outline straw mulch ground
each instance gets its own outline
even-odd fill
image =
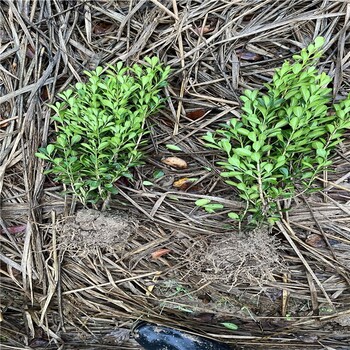
[[[350,342],[350,221],[349,164],[350,146],[348,139],[338,148],[334,163],[334,170],[318,180],[325,187],[321,193],[293,201],[291,211],[271,233],[257,232],[247,238],[247,248],[261,255],[244,257],[253,260],[252,268],[277,254],[279,263],[272,259],[263,276],[254,271],[236,271],[244,241],[229,224],[225,213],[242,207],[233,190],[226,187],[215,169],[216,154],[204,147],[201,136],[239,112],[239,95],[243,88],[258,88],[272,77],[273,70],[319,35],[326,37],[326,53],[319,66],[334,77],[333,92],[336,99],[350,92],[350,5],[349,1],[259,0],[252,1],[196,0],[87,1],[77,0],[30,1],[4,0],[0,8],[0,79],[1,301],[1,341],[3,349],[46,348],[57,349],[139,349],[132,340],[123,342],[132,323],[139,319],[185,329],[233,344],[238,349],[348,349]],[[55,100],[56,94],[83,77],[82,70],[123,60],[129,64],[141,60],[146,55],[157,55],[174,69],[166,93],[169,98],[165,110],[149,120],[150,133],[145,165],[135,170],[135,182],[119,183],[120,192],[111,202],[112,216],[99,219],[107,225],[92,232],[73,218],[80,206],[68,196],[61,196],[62,187],[43,174],[46,165],[33,154],[54,135],[47,104]],[[234,258],[236,252],[238,258],[232,260],[232,269],[239,275],[222,278],[222,271],[203,267],[205,263],[225,254]],[[176,144],[183,150],[175,154],[188,162],[188,170],[170,169],[161,162],[162,157],[173,155],[165,144]],[[225,212],[209,214],[195,207],[195,201],[205,196],[225,205]],[[173,182],[185,177],[198,179],[189,188],[175,189]],[[236,237],[238,243],[231,239],[232,254],[220,249],[220,238]],[[168,254],[153,260],[151,254],[169,248]],[[239,327],[236,332],[225,328],[223,322],[235,323]],[[78,215],[96,217],[101,214],[83,212]],[[143,180],[154,182],[154,186],[143,186]],[[275,241],[267,242],[273,234]]]

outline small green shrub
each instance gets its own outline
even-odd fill
[[[247,204],[247,209],[242,217],[248,212],[253,213],[253,223],[264,219],[272,223],[278,219],[278,201],[292,197],[303,191],[310,190],[315,177],[331,165],[331,151],[341,142],[345,129],[350,128],[350,96],[330,108],[332,100],[331,89],[327,87],[332,79],[324,72],[319,74],[315,65],[322,55],[321,48],[324,43],[323,37],[317,37],[315,42],[293,57],[293,62],[286,61],[274,74],[271,83],[265,85],[267,92],[255,90],[246,90],[241,98],[243,102],[241,118],[232,118],[226,126],[215,135],[209,132],[203,137],[208,146],[225,152],[225,159],[217,163],[225,170],[220,175],[226,179],[226,183],[233,186],[239,191],[239,195]]]
[[[85,73],[89,80],[85,83],[77,83],[73,89],[68,89],[59,96],[63,101],[50,106],[55,112],[53,118],[58,129],[56,141],[44,148],[40,148],[36,156],[50,162],[53,166],[46,172],[54,175],[56,180],[68,186],[72,192],[76,194],[82,203],[103,201],[117,191],[113,184],[117,180],[123,176],[131,178],[130,168],[140,164],[142,155],[138,148],[146,131],[144,127],[146,118],[157,111],[161,106],[163,101],[159,97],[160,90],[166,83],[170,68],[161,66],[157,57],[145,58],[147,65],[143,66],[135,64],[131,67],[124,67],[121,61],[115,67],[111,67],[104,73],[102,67],[97,67],[95,71]]]

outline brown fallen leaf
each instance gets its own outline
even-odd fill
[[[199,108],[201,109],[195,109],[197,110],[190,111],[186,113],[186,117],[192,120],[197,120],[204,116],[206,112],[207,111],[203,108]]]
[[[49,98],[49,92],[47,86],[44,86],[41,90],[41,95],[40,95],[42,100],[45,101]]]
[[[188,167],[187,162],[180,158],[176,157],[168,157],[161,160],[162,162],[163,163],[172,167],[179,169],[185,169]]]
[[[180,188],[186,183],[189,181],[189,178],[185,177],[183,178],[182,178],[178,180],[173,183],[173,187]]]
[[[309,245],[316,248],[321,248],[326,247],[326,243],[320,235],[316,234],[310,234],[307,238],[305,242]]]
[[[208,303],[212,302],[212,298],[206,293],[205,294],[201,294],[198,296],[198,300],[199,299],[205,304],[210,304]]]
[[[200,27],[195,27],[194,30],[196,33],[196,34],[200,35],[204,35],[209,33],[213,31],[216,28],[209,26],[211,25],[206,25],[203,27],[204,26]]]
[[[195,315],[194,319],[203,323],[213,323],[215,316],[215,314],[211,313],[200,313],[196,315]]]
[[[177,188],[181,190],[185,190],[189,188],[197,179],[193,178],[189,178],[185,177],[178,180],[173,183],[173,187]]]
[[[254,53],[243,49],[237,49],[236,52],[238,57],[243,60],[248,61],[259,61],[264,57],[259,54]]]
[[[152,259],[157,259],[161,257],[166,254],[170,253],[171,251],[170,249],[162,248],[164,249],[160,249],[156,251],[151,254]]]
[[[12,234],[14,234],[22,232],[26,230],[27,225],[20,225],[18,226],[13,226],[7,227],[8,232]],[[0,233],[3,233],[3,231],[4,230],[0,229]]]
[[[93,30],[92,30],[94,34],[99,35],[104,34],[110,31],[111,31],[112,25],[113,27],[112,23],[106,22],[98,22],[93,28]]]
[[[33,59],[35,56],[35,49],[30,45],[27,46],[26,56],[31,59]]]

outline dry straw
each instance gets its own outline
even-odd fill
[[[350,297],[349,288],[350,200],[348,180],[350,175],[348,136],[334,158],[334,170],[317,179],[324,188],[322,193],[283,204],[293,208],[273,231],[281,241],[281,253],[289,272],[277,271],[264,286],[240,284],[230,290],[230,284],[214,281],[200,281],[200,276],[188,273],[184,252],[198,241],[208,244],[216,233],[234,234],[232,227],[225,226],[226,213],[240,210],[242,205],[232,189],[226,187],[214,169],[215,153],[203,147],[202,134],[215,129],[233,115],[239,116],[239,95],[244,88],[259,88],[272,77],[273,70],[319,35],[326,38],[326,52],[318,67],[334,77],[333,94],[336,100],[350,92],[349,1],[288,1],[264,0],[252,1],[196,0],[164,1],[20,1],[4,0],[0,9],[0,81],[1,303],[1,340],[4,349],[51,344],[51,348],[105,349],[115,328],[129,328],[132,321],[141,318],[168,325],[190,328],[195,332],[236,344],[238,348],[253,349],[345,349],[350,342],[348,324]],[[120,193],[111,203],[111,209],[128,210],[141,217],[138,231],[130,236],[123,254],[97,247],[95,252],[82,256],[69,247],[62,248],[56,224],[64,217],[72,216],[80,206],[71,197],[61,197],[62,187],[43,174],[46,164],[33,156],[39,147],[48,144],[54,135],[48,107],[64,89],[83,78],[82,71],[124,60],[128,64],[141,61],[147,55],[157,55],[174,69],[167,89],[168,109],[149,120],[149,144],[146,148],[146,165],[137,169],[134,183],[119,183]],[[197,300],[196,309],[174,296],[169,300],[157,287],[168,280],[174,280],[178,287]],[[180,170],[169,168],[161,162],[162,157],[175,155],[166,148],[167,144],[177,145],[182,151],[175,153],[189,164],[188,169]],[[226,212],[208,215],[193,205],[198,198],[206,198],[224,205]],[[171,186],[174,181],[184,177],[196,179],[189,188],[181,191]],[[167,247],[171,252],[156,260],[150,258],[153,252]],[[240,328],[235,333],[220,325],[227,320],[237,324]],[[211,309],[219,311],[209,321],[202,315]],[[134,343],[128,342],[113,349],[135,349]],[[187,112],[203,109],[202,116],[195,118]],[[231,308],[216,308],[221,303],[231,304]],[[144,180],[152,182],[153,186],[144,186]]]

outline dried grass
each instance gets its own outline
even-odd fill
[[[272,274],[284,272],[288,273],[287,269],[283,266],[282,253],[278,251],[282,243],[266,229],[256,229],[249,232],[244,232],[241,234],[232,234],[216,235],[214,240],[204,247],[195,246],[194,249],[190,248],[187,253],[191,274],[196,275],[200,274],[205,281],[214,281],[230,285],[230,290],[238,285],[247,285],[260,286],[275,280]]]
[[[326,53],[319,67],[334,77],[333,94],[338,99],[350,92],[350,4],[346,1],[259,0],[255,1],[194,0],[166,1],[37,1],[29,2],[4,0],[0,9],[0,98],[1,286],[2,348],[21,348],[46,344],[50,348],[107,349],[110,331],[129,327],[134,320],[141,318],[167,325],[190,328],[195,332],[233,343],[239,348],[294,349],[347,348],[350,341],[347,323],[336,323],[349,315],[350,295],[349,288],[350,216],[348,179],[350,175],[348,135],[336,154],[333,173],[324,174],[319,180],[325,188],[320,195],[298,199],[285,205],[294,207],[276,229],[289,273],[275,272],[273,281],[262,286],[245,284],[236,286],[228,293],[229,285],[212,281],[200,284],[198,278],[188,273],[183,253],[200,241],[207,244],[213,235],[233,232],[227,226],[226,213],[209,215],[196,208],[194,202],[199,198],[208,198],[224,205],[227,211],[239,211],[242,206],[232,190],[228,190],[214,169],[215,152],[205,149],[200,135],[215,128],[233,115],[239,115],[239,95],[242,89],[259,87],[271,77],[274,68],[320,34],[326,38]],[[111,209],[130,210],[141,218],[138,233],[130,236],[124,254],[98,247],[94,253],[79,257],[73,249],[61,249],[58,232],[55,228],[60,219],[73,215],[80,206],[71,197],[61,197],[61,187],[43,174],[46,164],[33,156],[38,147],[47,143],[54,135],[47,104],[54,101],[58,92],[82,78],[82,70],[123,60],[128,63],[141,62],[144,56],[154,54],[173,67],[173,72],[166,93],[169,98],[168,108],[149,120],[149,146],[145,148],[148,163],[135,171],[135,182],[120,184],[120,193],[111,203]],[[190,168],[181,171],[168,168],[159,160],[173,154],[164,146],[169,143],[176,144],[183,150],[175,154],[188,162]],[[186,290],[179,298],[162,296],[159,291],[163,283],[170,280]],[[197,178],[196,182],[186,190],[180,191],[172,187],[173,182],[184,177]],[[151,252],[167,247],[172,252],[156,261],[150,258]],[[197,302],[195,312],[184,312],[194,306],[187,301],[204,295],[211,297],[205,303]],[[227,330],[219,323],[225,319],[240,325],[237,332]],[[309,243],[310,234],[316,234],[324,244],[320,247]],[[188,112],[203,108],[206,114],[194,120]],[[209,323],[201,315],[209,310],[218,310]],[[128,342],[113,349],[136,349],[134,343]],[[153,175],[155,170],[162,170],[166,176],[157,180]],[[144,187],[143,180],[154,181],[155,187]]]

